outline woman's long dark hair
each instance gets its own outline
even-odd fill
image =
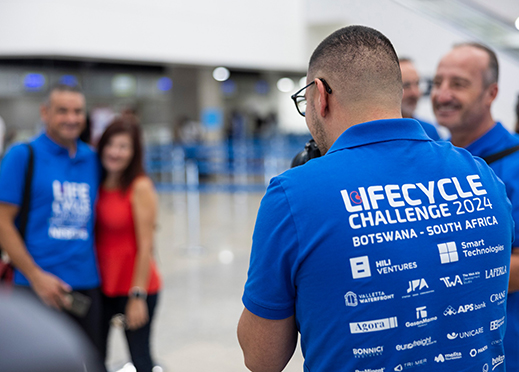
[[[142,135],[140,127],[138,123],[134,119],[126,117],[116,117],[106,129],[100,139],[97,146],[99,159],[101,160],[103,152],[110,139],[115,135],[123,133],[129,134],[131,138],[133,146],[133,156],[127,168],[123,172],[120,179],[121,190],[124,192],[128,189],[136,177],[145,174],[143,163],[143,156]],[[103,166],[101,182],[102,182],[106,179],[107,173]]]

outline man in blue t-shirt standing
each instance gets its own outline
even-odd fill
[[[399,62],[402,78],[403,87],[402,108],[402,117],[407,118],[413,118],[418,121],[419,121],[422,126],[431,139],[435,140],[439,140],[440,138],[436,128],[433,124],[418,119],[414,117],[414,114],[419,100],[422,96],[422,92],[420,88],[420,78],[412,60],[406,57],[399,58]]]
[[[238,327],[238,336],[247,367],[253,371],[281,371],[292,356],[300,333],[305,371],[320,372],[349,371],[360,372],[439,371],[504,371],[503,337],[506,319],[506,301],[513,223],[504,185],[483,161],[445,141],[433,142],[416,120],[401,118],[402,81],[397,56],[389,40],[376,30],[361,26],[350,26],[337,31],[325,39],[311,55],[307,77],[308,85],[292,96],[323,156],[273,178],[261,203],[254,232],[249,271],[243,297],[244,309]]]
[[[491,116],[491,106],[498,93],[498,80],[499,70],[497,57],[491,49],[478,43],[463,43],[456,46],[440,60],[434,79],[431,98],[435,115],[439,124],[450,130],[452,144],[465,148],[474,155],[485,159],[505,185],[508,196],[512,204],[512,215],[515,222],[515,239],[512,245],[509,292],[507,303],[507,320],[506,336],[504,341],[507,371],[519,371],[519,291],[519,202],[519,151],[509,153],[501,152],[519,146],[519,138],[513,135]],[[491,160],[496,153],[498,156]]]
[[[73,302],[70,295],[78,292],[90,298],[90,307],[83,316],[69,314],[84,329],[96,346],[100,346],[99,321],[101,313],[100,282],[93,245],[94,207],[99,181],[98,160],[93,150],[78,139],[85,125],[85,98],[79,88],[66,85],[56,85],[50,91],[47,99],[41,108],[41,119],[46,124],[45,132],[29,142],[33,152],[33,168],[30,192],[30,204],[24,239],[20,236],[18,215],[24,197],[23,193],[29,160],[29,147],[25,144],[19,144],[12,147],[4,157],[0,170],[0,245],[9,255],[16,269],[14,279],[15,285],[30,288],[46,305],[59,310],[70,310],[78,309]]]

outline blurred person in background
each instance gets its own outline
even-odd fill
[[[483,158],[505,184],[507,194],[512,204],[512,215],[515,222],[515,239],[512,245],[512,253],[510,267],[509,292],[507,302],[507,318],[506,335],[504,341],[507,371],[519,371],[519,291],[519,230],[519,151],[510,152],[519,149],[519,137],[513,135],[500,123],[494,120],[491,113],[491,107],[498,93],[499,66],[496,54],[486,46],[476,43],[463,43],[457,45],[440,60],[433,82],[433,87],[431,96],[433,108],[438,124],[445,127],[450,131],[452,144],[464,148],[474,155]]]
[[[24,198],[24,188],[30,153],[28,144],[18,144],[12,147],[3,158],[0,173],[0,245],[10,257],[15,268],[14,285],[28,288],[49,306],[58,310],[72,310],[71,292],[86,296],[90,305],[85,315],[68,313],[83,329],[100,351],[101,339],[99,329],[101,310],[101,299],[100,282],[94,248],[94,205],[99,185],[99,167],[95,152],[78,138],[85,125],[85,97],[78,87],[60,84],[52,87],[45,102],[41,107],[40,117],[45,126],[45,131],[29,142],[34,155],[34,167],[30,192],[30,204],[24,240],[18,230],[19,222],[17,218]]]
[[[137,107],[133,105],[131,105],[124,107],[121,111],[120,116],[124,119],[131,120],[140,125],[141,124],[139,116]]]
[[[125,332],[132,361],[138,372],[151,372],[154,365],[150,351],[150,332],[161,282],[153,257],[153,238],[157,215],[157,197],[151,179],[146,176],[143,166],[143,147],[140,127],[133,118],[121,116],[115,119],[106,129],[98,142],[98,154],[102,167],[102,176],[97,205],[96,242],[102,286],[104,309],[102,328],[104,343],[104,355],[106,359],[107,340],[112,317],[117,314],[124,314]]]
[[[399,58],[399,62],[402,78],[403,86],[402,109],[402,118],[413,118],[418,121],[419,121],[422,126],[431,139],[439,141],[440,137],[435,127],[431,124],[422,120],[417,119],[414,115],[419,100],[422,96],[422,92],[420,88],[420,78],[411,58]]]

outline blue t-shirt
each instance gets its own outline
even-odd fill
[[[93,243],[94,208],[99,182],[99,167],[96,154],[84,143],[78,140],[76,156],[70,159],[68,150],[52,141],[45,133],[30,141],[34,151],[34,168],[30,200],[30,208],[25,237],[25,243],[29,253],[42,269],[59,277],[74,289],[83,289],[96,288],[100,283]],[[12,147],[5,156],[0,167],[0,202],[12,204],[20,206],[22,201],[28,160],[28,147],[22,143]],[[16,271],[14,281],[20,285],[29,285],[28,281],[20,272]]]
[[[325,156],[312,160],[273,179],[261,203],[254,232],[249,273],[243,297],[245,307],[260,318],[283,319],[294,315],[300,333],[306,371],[318,372],[349,371],[355,372],[436,371],[442,368],[452,371],[504,371],[503,337],[513,223],[503,184],[483,161],[447,142],[433,142],[412,118],[375,121],[352,126],[342,134]]]
[[[515,233],[516,239],[511,246],[519,249],[519,152],[516,152],[490,164],[490,166],[505,185],[507,194],[512,204],[512,215],[515,222]],[[506,357],[506,363],[507,371],[519,371],[519,292],[515,292],[508,295],[507,310],[508,319],[507,321],[506,336],[504,342]],[[519,138],[506,130],[501,123],[497,123],[494,127],[476,141],[469,145],[466,149],[474,155],[481,157],[485,157],[515,146],[519,144]]]

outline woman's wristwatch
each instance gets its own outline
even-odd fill
[[[147,291],[139,287],[136,286],[131,288],[128,294],[129,298],[133,298],[146,300],[147,296]]]

